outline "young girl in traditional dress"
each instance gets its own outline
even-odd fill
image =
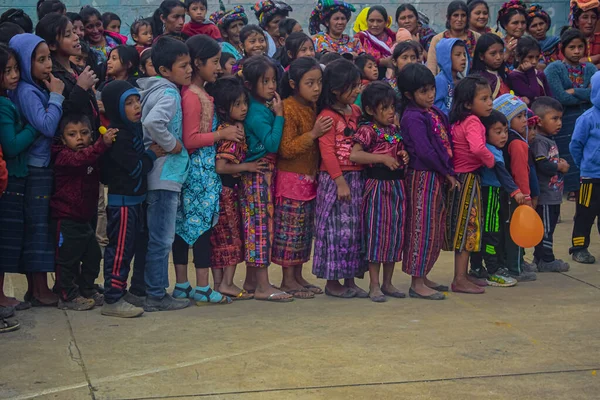
[[[373,82],[364,89],[362,106],[364,122],[360,126],[353,138],[355,143],[350,156],[351,161],[366,165],[366,181],[363,195],[362,214],[362,247],[365,259],[369,262],[370,285],[369,296],[373,302],[385,302],[387,296],[403,299],[406,295],[394,287],[392,281],[395,262],[401,261],[404,235],[405,206],[404,173],[409,156],[403,147],[399,126],[394,125],[396,107],[395,90],[383,82]],[[380,267],[383,262],[383,285],[379,279]]]
[[[292,295],[274,288],[269,282],[267,267],[270,265],[273,242],[273,181],[275,169],[276,155],[280,144],[284,122],[282,101],[277,93],[277,76],[275,64],[266,56],[254,56],[245,60],[242,65],[244,83],[250,93],[248,114],[244,123],[248,150],[245,162],[258,162],[260,171],[242,173],[241,203],[246,247],[245,256],[247,270],[244,289],[251,293],[255,291],[255,299],[279,302],[288,302],[293,300]]]
[[[450,187],[455,187],[457,183],[451,161],[452,153],[450,131],[447,118],[443,112],[434,106],[435,92],[435,78],[428,68],[419,64],[410,64],[403,69],[398,78],[399,88],[402,94],[403,108],[401,127],[406,148],[410,158],[405,178],[406,196],[406,233],[403,257],[403,271],[412,277],[411,287],[409,291],[409,297],[433,300],[443,300],[446,296],[441,292],[449,290],[447,286],[440,285],[428,279],[428,275],[438,258],[443,245],[446,213],[444,202],[447,181]]]
[[[316,118],[316,104],[321,93],[322,81],[322,71],[320,65],[314,58],[302,57],[292,63],[282,79],[283,112],[285,120],[277,164],[277,174],[275,186],[275,233],[273,247],[273,261],[283,267],[283,277],[280,289],[301,299],[314,298],[314,294],[323,294],[321,289],[311,284],[302,277],[302,266],[309,260],[314,228],[315,202],[317,191],[316,177],[319,157],[318,139],[331,128],[333,120],[329,117]]]
[[[346,298],[357,297],[366,298],[369,294],[354,283],[354,277],[362,277],[367,269],[367,263],[361,253],[361,208],[363,188],[362,166],[350,161],[350,155],[353,144],[352,137],[356,131],[361,113],[360,109],[354,104],[361,88],[360,71],[351,61],[340,59],[330,63],[324,71],[322,93],[319,102],[321,110],[319,117],[330,117],[333,121],[332,127],[319,140],[319,146],[322,159],[317,189],[315,244],[313,263],[313,272],[318,278],[327,279],[325,293],[331,296]],[[338,281],[345,278],[344,286]]]
[[[470,71],[471,74],[479,74],[487,80],[491,88],[493,99],[510,92],[504,57],[505,52],[503,39],[493,33],[486,33],[480,37],[477,43],[474,54],[473,65]]]
[[[469,259],[471,252],[479,252],[481,247],[482,231],[481,196],[480,177],[478,170],[483,166],[491,169],[496,163],[493,155],[486,147],[486,130],[479,118],[489,116],[492,111],[492,91],[486,79],[476,76],[471,76],[460,81],[456,88],[455,99],[450,114],[451,132],[453,147],[453,162],[459,183],[451,190],[448,200],[447,228],[445,250],[453,250],[455,254],[455,275],[452,284],[452,291],[477,294],[484,293],[484,289],[471,282],[467,272]]]
[[[224,139],[240,142],[244,137],[242,127],[234,126],[218,131],[213,131],[214,104],[213,100],[204,89],[205,83],[215,81],[220,68],[219,61],[221,52],[220,45],[213,39],[205,35],[197,35],[187,41],[193,68],[192,84],[182,90],[183,133],[184,146],[190,154],[191,165],[188,177],[182,188],[180,208],[177,213],[176,234],[172,248],[177,282],[173,292],[174,298],[193,298],[198,305],[213,303],[227,304],[232,301],[209,287],[210,247],[211,228],[216,224],[219,216],[219,197],[221,190],[221,181],[215,170],[215,140]],[[194,291],[188,281],[187,267],[189,246],[193,247],[197,286]]]

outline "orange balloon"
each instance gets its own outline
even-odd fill
[[[512,216],[510,223],[510,234],[513,241],[519,246],[525,248],[530,248],[539,244],[543,240],[544,231],[543,222],[535,210],[531,207],[524,205],[520,205],[515,211]]]

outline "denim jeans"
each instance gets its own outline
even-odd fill
[[[169,285],[168,274],[168,268],[169,254],[175,237],[176,215],[180,197],[180,193],[178,192],[163,190],[148,191],[146,199],[147,205],[147,222],[149,239],[146,260],[145,279],[146,283],[147,295],[149,296],[161,298],[166,294],[166,289]]]

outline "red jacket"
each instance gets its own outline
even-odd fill
[[[53,145],[52,152],[54,161],[55,189],[50,201],[51,213],[52,218],[59,219],[71,219],[82,223],[91,221],[97,211],[99,192],[99,158],[108,148],[104,143],[102,139],[98,139],[95,144],[79,151],[72,150],[63,145]]]
[[[8,181],[8,172],[7,168],[6,163],[3,158],[3,153],[1,147],[0,148],[0,198],[6,189]]]

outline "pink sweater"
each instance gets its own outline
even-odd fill
[[[197,149],[200,148],[214,145],[214,136],[212,132],[212,116],[214,111],[214,107],[212,103],[213,99],[203,90],[194,85],[182,88],[182,110],[183,116],[182,129],[183,133],[182,138],[185,149],[191,154]]]
[[[453,160],[454,168],[456,173],[467,173],[474,172],[483,166],[491,169],[495,164],[495,160],[493,155],[486,147],[486,135],[485,128],[477,116],[471,115],[464,120],[453,125],[451,129],[453,145]]]

